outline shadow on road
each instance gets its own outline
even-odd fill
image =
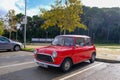
[[[120,63],[120,61],[116,60],[112,60],[104,59],[97,58],[96,61],[100,62],[111,63]]]
[[[55,68],[51,67],[46,69],[44,68],[37,67],[37,66],[25,69],[15,71],[11,72],[11,71],[8,73],[1,75],[0,76],[0,80],[51,80],[57,77],[65,75],[69,73],[71,73],[75,71],[79,71],[77,70],[80,69],[89,65],[91,63],[85,62],[78,64],[73,66],[71,71],[70,71],[66,73],[61,72],[58,68]]]

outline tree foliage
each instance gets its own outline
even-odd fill
[[[87,24],[87,30],[82,29],[77,27],[73,32],[70,32],[66,31],[67,34],[73,34],[84,35],[88,35],[92,37],[94,41],[95,42],[104,43],[108,42],[106,43],[120,43],[120,8],[100,8],[94,7],[92,8],[83,6],[83,14],[81,16],[81,22],[85,24],[86,26]],[[27,19],[28,17],[27,32],[27,42],[30,42],[31,40],[31,38],[53,38],[58,35],[60,35],[60,27],[59,27],[56,25],[52,27],[50,27],[48,26],[46,30],[42,28],[42,25],[46,20],[41,17],[43,16],[39,17],[38,15],[34,15],[33,17],[28,16]],[[24,41],[23,40],[23,29],[24,25],[21,25],[21,27],[18,31],[18,40]],[[21,14],[18,14],[15,16],[19,19],[20,19],[25,15]],[[7,32],[3,35],[8,37],[8,33]],[[14,38],[15,33],[12,33],[12,38]],[[44,10],[43,10],[43,11],[47,12]]]
[[[65,0],[63,5],[62,1],[64,0],[56,0],[55,3],[55,5],[51,5],[51,10],[47,11],[43,9],[41,10],[42,14],[41,17],[45,20],[43,26],[44,29],[46,29],[51,26],[58,26],[62,32],[63,30],[65,35],[66,31],[72,32],[73,31],[77,28],[75,27],[86,29],[86,26],[81,23],[81,17],[80,19],[81,14],[83,14],[81,1],[79,0]]]
[[[9,20],[8,21],[9,25],[5,26],[8,27],[7,30],[9,33],[9,38],[11,38],[11,34],[12,32],[16,32],[16,25],[18,21],[18,19],[15,14],[15,10],[11,9],[12,10],[9,10],[6,16]]]
[[[9,26],[11,26],[11,30],[10,28],[11,31],[16,31],[16,23],[18,22],[18,18],[17,17],[16,19],[15,10],[11,10],[13,9],[9,10],[8,14],[9,20]]]
[[[0,34],[1,36],[4,32],[5,28],[4,29],[4,24],[0,19]]]

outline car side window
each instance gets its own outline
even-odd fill
[[[73,44],[74,38],[64,38],[64,45],[67,46],[72,46]]]
[[[86,46],[91,46],[92,45],[91,40],[90,38],[86,38],[85,41],[86,39]]]
[[[84,38],[76,38],[76,45],[80,46],[84,46]]]
[[[0,41],[3,42],[9,42],[9,40],[3,37],[0,37]]]

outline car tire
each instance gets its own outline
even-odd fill
[[[67,72],[71,69],[72,63],[72,61],[71,60],[67,58],[67,59],[64,60],[60,68],[61,68],[62,72]]]
[[[15,45],[17,46],[14,46],[14,51],[19,51],[21,49],[19,45]]]
[[[94,52],[91,57],[91,59],[89,59],[90,63],[94,63],[96,56],[96,54]]]

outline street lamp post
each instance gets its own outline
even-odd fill
[[[26,12],[26,8],[27,4],[26,6],[26,0],[25,1],[25,18],[24,31],[24,49],[26,46],[26,31],[27,19]]]

